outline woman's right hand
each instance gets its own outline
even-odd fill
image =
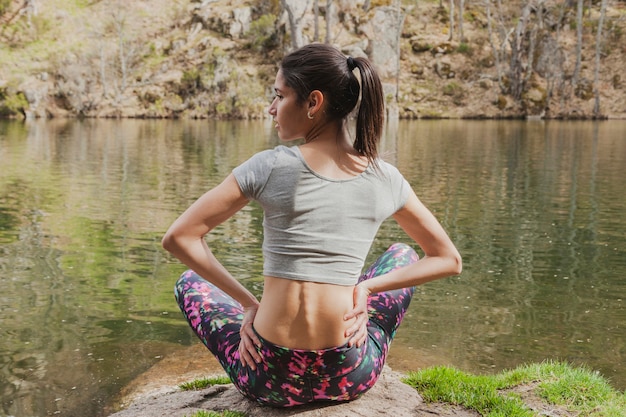
[[[256,365],[262,361],[262,358],[256,348],[261,346],[261,342],[253,329],[253,325],[254,319],[258,310],[258,305],[249,307],[244,307],[244,316],[240,331],[240,337],[239,352],[241,364],[244,366],[249,366],[252,370],[256,370]]]

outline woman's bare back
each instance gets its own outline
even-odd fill
[[[254,323],[255,330],[265,339],[277,345],[289,348],[313,350],[335,347],[345,344],[348,340],[345,335],[346,329],[352,324],[352,320],[345,321],[343,316],[354,308],[353,287],[285,279],[266,276],[263,295]]]

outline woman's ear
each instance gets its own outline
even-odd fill
[[[313,116],[321,110],[323,106],[324,102],[324,96],[322,92],[318,90],[313,90],[310,94],[307,101],[308,105],[308,114]]]

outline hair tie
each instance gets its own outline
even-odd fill
[[[347,61],[348,68],[351,72],[352,71],[356,68],[356,64],[354,60],[351,56],[348,56]]]

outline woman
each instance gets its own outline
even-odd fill
[[[221,363],[236,387],[247,397],[268,405],[284,407],[319,401],[347,401],[358,397],[374,385],[383,367],[390,344],[408,306],[416,285],[461,272],[461,256],[439,223],[416,196],[398,170],[378,158],[377,148],[384,122],[384,100],[380,79],[367,59],[346,57],[335,48],[322,44],[310,44],[287,55],[281,63],[274,86],[276,95],[269,109],[281,141],[305,140],[300,146],[281,146],[258,153],[237,168],[218,186],[204,194],[175,221],[163,238],[163,246],[189,267],[176,284],[176,299],[194,331]],[[258,201],[264,210],[264,288],[260,302],[226,270],[214,256],[202,237],[232,216],[252,200]],[[424,258],[418,261],[416,253],[407,245],[395,244],[361,275],[365,259],[380,224],[391,215],[424,252]],[[361,98],[353,141],[347,129],[347,119]],[[360,84],[353,70],[360,71]]]

